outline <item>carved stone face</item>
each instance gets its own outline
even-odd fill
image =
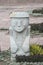
[[[13,29],[17,32],[21,32],[28,27],[28,18],[13,18],[12,21],[12,23],[11,23],[13,27]]]

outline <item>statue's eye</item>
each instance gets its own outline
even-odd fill
[[[23,20],[23,24],[25,27],[26,22],[27,21]]]
[[[15,22],[14,21],[13,26],[15,26]]]
[[[13,25],[15,25],[13,26],[17,25],[17,21],[14,21]]]

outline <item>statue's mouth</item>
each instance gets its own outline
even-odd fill
[[[17,27],[15,30],[15,31],[20,32],[22,32],[24,29],[25,28]]]

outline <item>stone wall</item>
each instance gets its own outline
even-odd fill
[[[43,3],[43,0],[0,0],[0,5],[15,5],[13,6],[18,5],[25,5],[31,3]]]
[[[5,11],[0,11],[0,51],[3,51],[9,49],[10,43],[9,34],[9,30],[8,30],[10,25],[9,16],[9,12]],[[5,29],[6,29],[6,30],[5,31]]]

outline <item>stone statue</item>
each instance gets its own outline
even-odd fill
[[[29,50],[30,52],[29,48],[29,44],[30,32],[29,20],[29,16],[28,12],[12,12],[10,16],[11,25],[10,26],[10,40],[11,54],[11,59],[14,60],[15,60],[15,56],[17,55],[20,56],[21,54],[21,56],[25,55],[26,56],[30,55]]]

